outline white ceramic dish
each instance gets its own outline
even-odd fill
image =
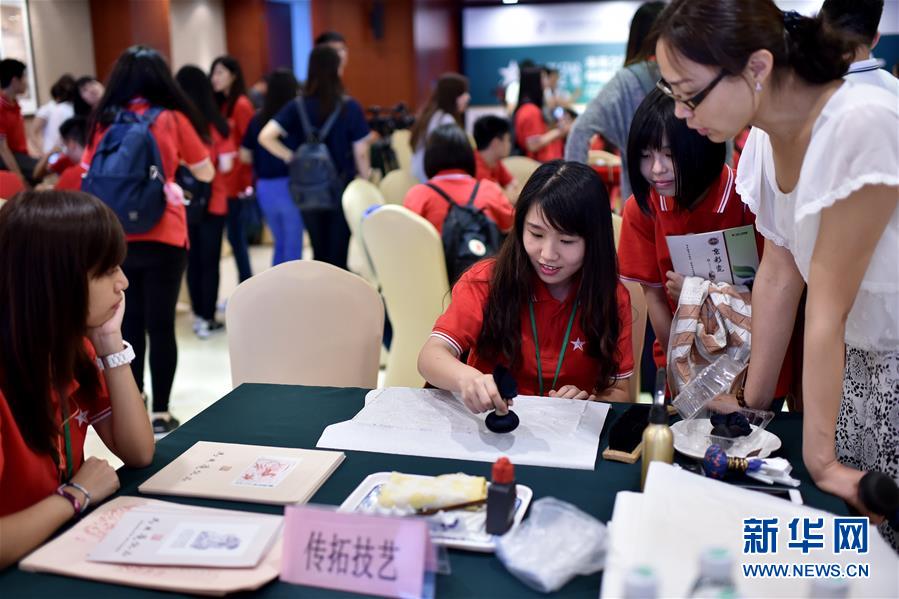
[[[674,448],[680,453],[699,460],[703,459],[707,449],[714,441],[709,437],[713,426],[708,419],[695,419],[693,420],[681,420],[670,427],[674,436]],[[774,451],[781,447],[781,440],[774,434],[753,425],[751,434],[747,437],[735,440],[735,444],[725,450],[729,457],[749,457],[766,458]]]
[[[495,536],[485,532],[486,504],[476,508],[451,510],[430,516],[420,516],[428,520],[432,540],[435,544],[453,548],[478,552],[495,552]],[[391,472],[379,472],[367,476],[339,507],[338,511],[374,514],[390,514],[377,505],[378,495],[382,486],[390,480]],[[516,484],[517,497],[515,513],[512,528],[516,527],[522,521],[533,496],[532,488],[521,484]],[[430,478],[425,475],[419,478]]]

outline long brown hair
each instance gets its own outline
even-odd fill
[[[521,311],[532,292],[533,268],[523,244],[526,216],[531,206],[537,206],[554,229],[584,238],[585,248],[580,287],[577,293],[581,314],[580,325],[587,337],[588,354],[600,363],[596,391],[601,392],[609,388],[623,357],[617,354],[620,327],[617,298],[618,272],[609,201],[605,186],[591,167],[580,163],[557,160],[540,166],[526,183],[516,204],[513,230],[506,239],[497,256],[484,313],[484,323],[476,345],[478,355],[489,360],[505,361],[514,367],[520,360],[521,334]]]
[[[340,57],[336,50],[329,46],[319,46],[312,49],[309,57],[306,83],[304,87],[303,96],[318,97],[320,107],[319,114],[319,124],[323,123],[330,116],[344,92],[343,84],[339,74]]]
[[[433,115],[439,110],[452,116],[458,125],[464,128],[462,116],[458,109],[457,101],[458,97],[468,92],[469,86],[467,78],[457,73],[445,73],[439,77],[434,90],[427,102],[416,117],[415,121],[410,131],[410,144],[414,150],[426,140],[428,126]]]
[[[84,346],[89,306],[89,280],[119,266],[125,258],[126,246],[123,230],[115,214],[96,197],[80,191],[27,191],[17,195],[0,209],[0,300],[4,307],[0,320],[0,387],[25,442],[34,452],[56,455],[54,442],[59,431],[52,400],[52,392],[59,392],[61,401],[67,399],[62,395],[73,380],[79,383],[79,394],[95,396],[100,388],[98,373]]]

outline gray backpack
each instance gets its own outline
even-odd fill
[[[295,102],[306,137],[305,141],[297,149],[289,165],[289,187],[293,201],[302,210],[334,210],[339,206],[341,189],[339,174],[327,147],[324,142],[334,125],[343,107],[343,99],[339,100],[334,110],[319,129],[313,128],[304,105],[304,97],[299,97]]]

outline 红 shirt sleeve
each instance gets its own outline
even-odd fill
[[[641,210],[635,198],[631,196],[625,203],[621,233],[618,251],[620,279],[634,281],[648,286],[659,287],[663,285],[662,276],[659,268],[656,248],[655,229],[653,218]]]
[[[466,271],[453,288],[451,304],[437,320],[430,335],[446,342],[459,356],[475,346],[483,324],[483,312],[486,304],[489,287],[489,278],[487,274],[487,263],[481,263]]]
[[[626,379],[633,375],[635,365],[633,351],[632,330],[634,319],[629,293],[626,287],[619,282],[616,290],[619,318],[619,333],[617,347],[618,368],[615,380]]]

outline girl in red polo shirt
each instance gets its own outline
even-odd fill
[[[0,300],[5,308],[0,315],[0,545],[0,569],[10,565],[43,542],[68,520],[88,506],[101,502],[119,488],[115,470],[104,460],[84,457],[84,439],[91,424],[108,448],[130,467],[146,467],[152,460],[155,442],[145,408],[128,363],[135,356],[120,332],[128,283],[120,267],[127,251],[123,231],[114,213],[96,197],[79,191],[24,192],[0,208]]]
[[[428,220],[440,233],[450,208],[441,191],[459,205],[467,205],[476,185],[479,183],[474,205],[494,221],[501,232],[506,233],[511,229],[513,222],[513,207],[499,186],[492,181],[475,179],[476,167],[474,151],[464,131],[456,125],[441,125],[429,135],[424,160],[424,167],[428,180],[426,184],[418,184],[410,189],[404,199],[404,206]]]
[[[570,122],[550,129],[547,125],[543,113],[544,87],[544,77],[542,69],[536,67],[523,69],[520,78],[520,86],[518,106],[514,115],[514,125],[516,142],[528,157],[544,162],[562,158],[564,153],[564,140],[570,127]]]
[[[672,318],[678,303],[683,275],[675,273],[665,236],[702,233],[754,224],[756,218],[741,200],[735,189],[735,171],[725,164],[725,144],[714,142],[687,127],[674,113],[674,102],[658,90],[653,90],[643,101],[636,111],[630,130],[627,151],[629,177],[634,194],[625,203],[621,236],[618,250],[621,279],[639,282],[645,293],[648,315],[657,339],[653,347],[655,361],[660,367],[665,364]],[[789,381],[784,376],[779,388],[779,398],[787,393]],[[758,251],[762,252],[761,238],[757,235]]]
[[[633,369],[630,297],[618,277],[608,197],[603,183],[591,168],[580,163],[555,161],[539,167],[524,186],[515,209],[514,227],[496,258],[480,262],[467,271],[453,288],[451,305],[437,321],[431,336],[419,354],[418,369],[424,378],[437,387],[460,393],[466,406],[475,413],[495,409],[502,415],[507,409],[490,374],[498,363],[511,368],[521,394],[580,399],[627,400],[627,383]],[[467,364],[459,360],[467,352]]]
[[[222,156],[234,154],[235,150],[227,121],[217,109],[213,89],[204,71],[193,65],[181,67],[176,76],[176,81],[197,109],[197,116],[208,131],[211,143],[206,145],[217,171],[211,186],[211,195],[205,212],[196,222],[188,224],[188,232],[191,246],[188,254],[187,283],[195,316],[194,331],[199,338],[206,339],[211,333],[224,331],[224,324],[214,319],[217,305],[222,240],[227,210],[227,195],[226,178],[230,172],[224,168],[233,165],[233,161],[223,160]]]
[[[211,182],[215,173],[205,142],[210,141],[208,128],[203,127],[193,106],[175,82],[165,61],[157,51],[143,46],[134,46],[125,51],[115,62],[105,93],[93,112],[88,128],[89,144],[83,156],[84,168],[88,169],[95,150],[118,111],[127,110],[142,114],[152,106],[165,108],[156,118],[150,130],[159,148],[166,184],[167,206],[159,222],[148,233],[127,235],[128,250],[123,269],[131,284],[131,297],[123,323],[123,332],[133,343],[137,358],[131,366],[139,387],[143,391],[145,337],[149,336],[153,394],[153,423],[155,433],[165,434],[179,425],[168,411],[170,394],[177,363],[177,347],[175,333],[175,309],[187,258],[188,236],[183,196],[174,181],[177,166],[184,162],[199,181]]]
[[[237,150],[255,113],[253,106],[246,94],[246,87],[240,64],[236,58],[226,55],[216,57],[211,66],[209,78],[216,95],[216,100],[222,114],[228,121],[233,152],[222,156],[218,164],[223,167],[227,198],[227,233],[237,267],[240,283],[252,276],[244,211],[249,209],[247,204],[241,200],[245,197],[247,189],[252,185],[252,171],[250,166],[237,160]]]

